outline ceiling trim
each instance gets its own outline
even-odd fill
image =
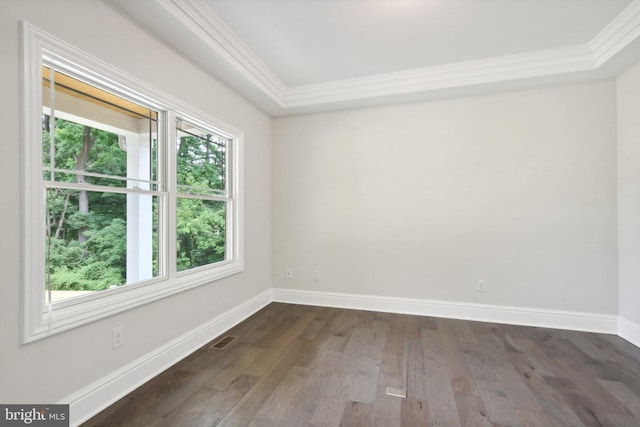
[[[617,16],[598,34],[588,43],[589,48],[591,49],[599,67],[628,45],[640,35],[640,0],[634,0],[630,5]]]
[[[281,107],[286,96],[287,87],[232,30],[203,0],[157,0],[166,10],[196,35],[214,51],[222,57]]]
[[[635,0],[588,43],[560,48],[408,70],[307,85],[286,86],[278,77],[233,31],[204,0],[157,0],[163,7],[278,105],[284,109],[402,94],[476,85],[597,69],[622,50],[640,35],[640,0]]]
[[[534,77],[593,69],[597,64],[590,49],[583,45],[569,47],[517,55],[513,55],[423,68],[309,85],[289,87],[284,102],[284,108],[304,106],[399,94],[428,91]]]

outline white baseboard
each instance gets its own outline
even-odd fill
[[[273,302],[278,302],[385,312],[460,319],[468,320],[581,331],[618,334],[618,317],[614,315],[516,307],[429,300],[389,297],[353,294],[320,292],[273,288]]]
[[[267,305],[272,301],[270,289],[242,304],[220,315],[203,325],[177,338],[148,354],[128,364],[123,367],[65,398],[57,403],[70,404],[70,425],[75,426],[85,421],[184,358]]]
[[[619,318],[619,326],[618,335],[622,338],[628,341],[638,347],[640,347],[640,324],[635,323],[621,316]]]

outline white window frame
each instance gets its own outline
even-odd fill
[[[184,103],[27,23],[22,22],[22,44],[23,62],[21,87],[23,103],[21,116],[23,133],[22,138],[22,239],[21,258],[22,280],[22,342],[27,343],[199,286],[244,271],[243,234],[243,132]],[[104,88],[151,107],[159,112],[158,133],[158,163],[164,165],[166,174],[163,178],[166,194],[164,201],[165,214],[159,225],[160,230],[159,254],[165,267],[158,276],[150,280],[118,287],[67,300],[62,304],[45,304],[45,242],[46,230],[44,218],[45,207],[44,182],[42,171],[41,119],[42,113],[42,56],[51,61],[68,67],[89,82],[98,82]],[[226,220],[226,260],[217,263],[180,272],[176,272],[176,232],[175,225],[176,183],[175,157],[176,131],[175,123],[178,117],[211,130],[228,139],[231,156],[229,167],[229,199]]]

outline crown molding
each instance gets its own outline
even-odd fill
[[[584,71],[596,70],[640,36],[640,0],[635,0],[588,43],[554,49],[442,65],[321,83],[287,87],[278,77],[233,31],[208,5],[205,0],[157,0],[163,7],[281,108],[285,109],[343,102],[370,98],[469,86]]]
[[[640,35],[640,0],[635,0],[615,18],[598,34],[588,43],[589,47],[597,61],[597,67],[601,66],[628,45]]]
[[[473,61],[469,61],[362,77],[317,84],[292,87],[288,89],[284,104],[285,108],[345,101],[375,97],[474,85],[587,70],[595,68],[595,58],[586,45],[575,46],[516,55],[512,55]]]
[[[287,87],[233,31],[203,0],[156,0],[161,6],[201,39],[208,46],[235,68],[246,78],[274,101],[281,106],[286,95]]]

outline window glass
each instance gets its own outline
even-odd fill
[[[226,211],[226,202],[193,198],[178,198],[177,203],[177,270],[181,271],[222,261],[225,259]]]
[[[206,195],[226,195],[226,152],[228,140],[222,137],[180,121],[177,124],[177,153],[176,157],[177,165],[177,184],[180,193]]]
[[[176,212],[177,270],[182,271],[226,260],[226,224],[228,196],[227,181],[227,154],[228,140],[214,133],[181,121],[177,121],[177,132],[176,161],[178,194]]]

